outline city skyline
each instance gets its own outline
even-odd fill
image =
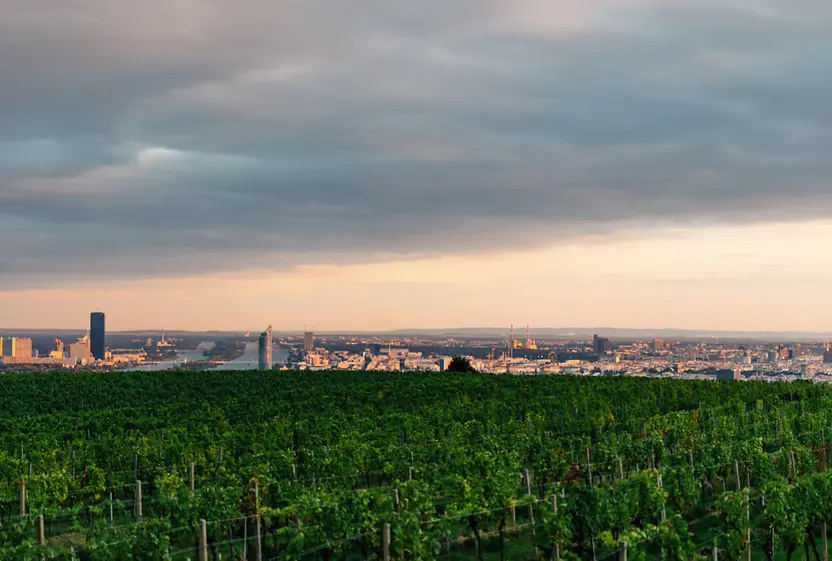
[[[832,230],[831,138],[826,129],[832,80],[824,54],[831,46],[832,6],[807,0],[781,5],[754,0],[720,3],[683,0],[667,4],[639,0],[482,2],[426,3],[417,12],[360,0],[349,5],[329,0],[264,4],[256,0],[118,3],[101,0],[74,0],[63,4],[15,3],[0,19],[0,81],[0,136],[0,240],[0,302],[0,322],[11,328],[74,328],[91,309],[108,309],[108,329],[238,329],[272,324],[276,329],[361,330],[524,324],[824,332],[831,327],[832,303],[822,296],[832,281],[832,265],[825,257]]]

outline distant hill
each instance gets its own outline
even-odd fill
[[[727,339],[782,342],[789,341],[821,341],[832,340],[832,332],[790,331],[740,331],[683,329],[667,328],[645,329],[602,327],[536,327],[529,330],[535,339],[557,338],[589,340],[595,334],[612,339],[645,340],[656,338],[675,340]],[[315,335],[346,335],[402,337],[407,336],[425,337],[504,338],[509,334],[509,326],[499,327],[469,327],[433,329],[429,328],[414,328],[389,331],[319,331]],[[0,329],[0,337],[19,336],[51,336],[55,337],[78,336],[85,328],[73,329]],[[222,331],[200,331],[166,330],[167,337],[204,337],[206,341],[221,338],[242,337],[246,330]],[[121,330],[107,332],[113,335],[143,337],[157,337],[161,330]],[[274,330],[275,336],[300,335],[303,330]],[[515,326],[515,337],[521,340],[525,335],[525,326]],[[250,329],[250,336],[255,336],[259,331]]]
[[[755,331],[700,330],[667,328],[645,329],[603,327],[581,327],[545,328],[530,328],[530,334],[535,338],[574,338],[589,339],[595,334],[614,339],[650,339],[655,338],[678,339],[742,339],[784,341],[817,341],[832,338],[832,332]],[[446,336],[475,337],[505,337],[511,328],[507,327],[488,327],[441,329],[403,329],[389,332],[396,335]],[[522,338],[525,334],[525,326],[515,326],[515,337]]]

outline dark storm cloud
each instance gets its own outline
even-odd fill
[[[93,0],[27,2],[0,0],[0,41],[0,261],[3,286],[104,273],[116,277],[175,275],[256,265],[273,268],[299,263],[365,260],[381,255],[485,250],[531,239],[544,244],[581,233],[609,234],[632,225],[731,222],[829,216],[832,211],[830,173],[832,73],[827,60],[832,7],[810,0],[788,6],[745,0],[729,7],[711,2],[660,3],[619,0],[575,6],[549,2],[423,2],[416,8],[394,9],[388,2],[247,2],[115,3]]]

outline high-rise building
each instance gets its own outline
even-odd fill
[[[93,312],[90,316],[90,335],[89,333],[90,349],[93,357],[97,360],[104,360],[106,351],[105,318],[105,314],[101,312]]]
[[[593,335],[593,352],[598,355],[601,355],[608,352],[612,351],[612,345],[610,340],[606,338],[600,337],[596,334],[597,335]]]
[[[13,337],[11,340],[11,355],[13,358],[24,359],[30,359],[33,357],[32,346],[32,340],[28,338]]]
[[[258,344],[258,370],[270,370],[272,367],[272,328],[270,325],[265,332],[260,334]]]
[[[4,338],[2,337],[0,337],[0,357],[1,359],[4,355]]]
[[[314,349],[314,332],[304,332],[304,349],[307,353]]]
[[[656,338],[658,339],[654,339],[652,344],[654,353],[659,351],[664,350],[665,346],[665,342],[661,339]]]

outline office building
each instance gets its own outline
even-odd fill
[[[725,369],[716,370],[715,375],[716,379],[722,381],[738,381],[742,380],[741,370],[738,367],[733,370]]]
[[[1,359],[4,355],[4,338],[2,337],[0,337],[0,357]]]
[[[98,360],[105,360],[106,346],[105,323],[105,314],[101,312],[93,312],[90,316],[90,331],[89,335],[90,349],[93,357]]]
[[[304,332],[304,349],[307,353],[314,349],[314,332]]]
[[[408,348],[397,348],[389,347],[386,349],[382,349],[380,354],[387,355],[391,358],[407,358],[410,352]]]
[[[87,360],[93,357],[89,338],[85,336],[77,340],[77,342],[70,344],[69,351],[69,358],[79,360]]]
[[[28,338],[13,337],[11,340],[11,357],[18,359],[30,359],[33,357],[32,346],[32,340]]]
[[[603,337],[599,337],[597,334],[593,336],[593,352],[598,355],[601,355],[611,351],[612,349],[612,345],[610,340]]]
[[[655,352],[661,351],[665,349],[665,342],[661,339],[654,339],[652,345],[654,353]]]
[[[272,328],[270,325],[265,332],[260,334],[258,344],[258,370],[270,370],[272,367]]]

